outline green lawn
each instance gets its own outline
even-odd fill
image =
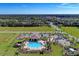
[[[61,27],[62,31],[66,32],[72,35],[73,36],[77,37],[78,39],[79,37],[79,28],[77,27]]]
[[[62,53],[63,49],[63,48],[57,44],[57,45],[52,44],[51,47],[52,45],[52,56],[62,56],[63,55],[63,51]]]
[[[42,26],[40,27],[0,27],[0,31],[34,31],[37,32],[35,31],[42,32],[50,32],[54,29],[53,28],[46,26]]]
[[[16,49],[12,47],[16,39],[16,36],[19,34],[9,33],[0,33],[0,55],[4,56],[7,55],[5,56],[10,55],[14,55],[16,53],[14,52]]]

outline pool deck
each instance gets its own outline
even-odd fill
[[[22,48],[27,49],[27,51],[32,51],[32,50],[42,50],[42,49],[46,49],[46,47],[44,46],[45,43],[43,43],[44,41],[41,40],[41,41],[37,41],[40,42],[42,44],[42,46],[38,48],[31,48],[31,47],[28,47],[29,42],[28,41],[24,42],[25,46]],[[41,42],[42,42],[42,43]],[[43,43],[43,44],[42,43]]]

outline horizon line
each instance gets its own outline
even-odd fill
[[[79,15],[79,14],[0,14],[0,16],[3,15]]]

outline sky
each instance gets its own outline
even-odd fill
[[[77,3],[0,3],[0,14],[79,14],[79,4]]]

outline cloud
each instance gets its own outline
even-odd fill
[[[58,6],[60,8],[79,8],[79,3],[63,3]]]

